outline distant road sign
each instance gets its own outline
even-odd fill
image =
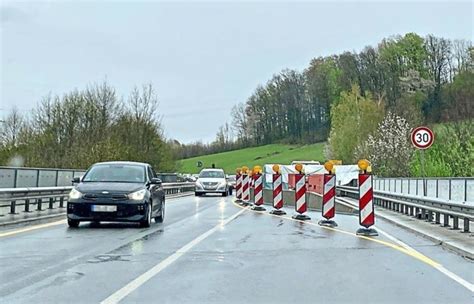
[[[203,163],[200,161],[197,162],[197,167],[199,167],[199,168],[203,166]]]
[[[426,149],[430,147],[433,144],[434,140],[434,134],[432,130],[427,127],[422,126],[414,129],[411,134],[411,140],[413,145],[418,149]]]

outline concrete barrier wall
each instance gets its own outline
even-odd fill
[[[312,192],[306,192],[306,200],[308,204],[308,208],[311,210],[321,211],[322,201],[322,197],[320,194]],[[283,190],[283,196],[284,206],[295,208],[295,195],[293,190]],[[352,214],[357,213],[357,209],[338,203],[336,200],[336,213]],[[264,189],[264,204],[269,205],[273,205],[273,195],[271,189]],[[251,190],[251,196],[253,200],[253,193]]]

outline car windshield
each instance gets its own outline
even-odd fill
[[[145,167],[136,165],[129,165],[111,164],[106,165],[97,165],[93,167],[87,172],[82,181],[85,182],[116,182],[139,183],[144,183],[145,179]]]
[[[224,178],[224,173],[221,171],[202,171],[199,176],[201,178]]]

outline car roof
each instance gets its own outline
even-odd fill
[[[131,165],[146,166],[150,166],[149,164],[140,162],[128,161],[109,161],[105,162],[99,162],[92,165]]]
[[[224,171],[223,169],[215,168],[204,168],[206,169],[202,169],[201,172],[204,171]]]

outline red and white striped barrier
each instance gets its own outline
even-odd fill
[[[249,175],[244,173],[242,179],[242,198],[243,202],[248,204],[248,203],[250,200],[250,196],[249,179]]]
[[[236,179],[236,201],[241,201],[242,199],[242,174],[237,174]]]
[[[326,220],[320,220],[319,225],[332,227],[336,227],[338,225],[332,219],[335,215],[335,207],[336,185],[336,175],[332,174],[324,174],[323,179],[323,186],[322,209],[322,215]]]
[[[359,222],[361,226],[366,228],[360,228],[357,232],[358,235],[366,235],[373,236],[378,234],[374,228],[369,229],[369,227],[375,224],[375,219],[373,199],[373,182],[371,174],[362,173],[358,175],[359,187]]]
[[[359,219],[360,225],[367,228],[374,225],[375,221],[373,199],[373,194],[372,175],[366,174],[359,174]]]
[[[298,214],[294,216],[293,217],[293,218],[301,220],[310,220],[310,217],[304,214],[307,210],[306,191],[306,179],[305,174],[295,174],[295,210]]]
[[[287,213],[283,210],[279,210],[283,207],[283,194],[282,179],[282,175],[280,174],[273,174],[273,206],[274,208],[270,213],[278,215],[282,215]]]
[[[251,210],[261,211],[265,211],[266,209],[262,206],[264,202],[263,197],[263,175],[261,174],[255,174],[251,177],[253,177],[254,191],[254,206]]]

